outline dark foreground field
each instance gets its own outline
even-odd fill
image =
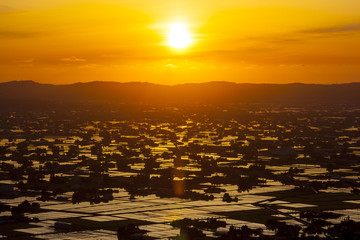
[[[360,109],[354,104],[311,105],[287,104],[176,104],[157,104],[73,103],[59,102],[41,105],[37,102],[32,106],[29,102],[22,107],[15,103],[0,111],[0,140],[1,236],[10,239],[167,239],[324,239],[356,239],[359,235],[360,183],[359,178],[360,140],[359,123]]]

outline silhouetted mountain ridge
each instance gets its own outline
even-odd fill
[[[0,83],[0,99],[3,101],[48,101],[73,102],[98,102],[121,103],[146,103],[153,104],[162,103],[187,104],[198,103],[202,104],[225,103],[301,103],[307,104],[338,103],[349,103],[360,104],[360,83],[332,84],[305,84],[301,83],[283,84],[261,84],[222,82],[190,83],[180,84],[172,86],[155,84],[146,82],[128,82],[124,83],[116,82],[104,82],[100,81],[83,83],[77,83],[66,85],[43,84],[32,81],[12,81],[10,82]]]

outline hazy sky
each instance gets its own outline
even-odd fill
[[[0,0],[0,81],[25,80],[59,84],[104,80],[109,81],[145,81],[166,84],[225,80],[229,81],[259,83],[285,83],[294,82],[317,83],[336,83],[360,81],[360,0],[225,0],[192,0],[180,1],[158,0],[34,0]],[[174,21],[186,24],[193,40],[189,47],[179,50],[173,48],[166,43],[170,26]]]

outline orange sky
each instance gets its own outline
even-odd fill
[[[286,0],[187,0],[179,1],[157,0],[31,0],[12,0],[0,2],[0,81],[23,80],[60,84],[103,80],[108,81],[144,81],[165,84],[175,84],[188,82],[227,81],[259,83],[288,83],[293,82],[316,83],[336,83],[360,81],[360,0],[304,0],[300,1]],[[193,41],[189,47],[179,50],[173,48],[167,44],[167,35],[172,22],[181,22],[186,24],[192,36]]]

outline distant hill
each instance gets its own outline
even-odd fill
[[[360,83],[336,84],[327,85],[294,83],[292,84],[247,84],[227,82],[190,83],[171,86],[137,82],[122,83],[116,82],[98,82],[78,83],[66,85],[62,85],[42,84],[31,81],[12,81],[10,82],[0,83],[0,99],[3,103],[36,101],[47,102],[63,102],[67,103],[82,102],[133,103],[143,103],[156,104],[160,103],[173,104],[211,104],[218,103],[222,104],[231,103],[264,103],[285,104],[289,103],[298,104],[360,104]]]

